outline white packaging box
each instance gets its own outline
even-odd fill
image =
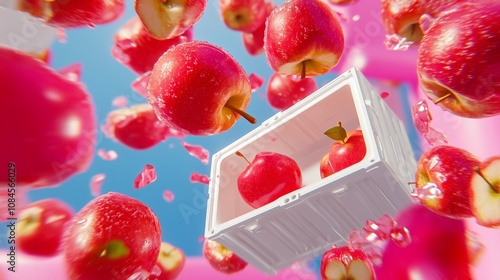
[[[217,241],[259,270],[271,275],[299,260],[320,256],[334,244],[341,246],[345,244],[352,229],[361,229],[367,220],[376,220],[384,214],[393,215],[411,203],[411,187],[407,184],[415,179],[416,161],[403,123],[385,103],[373,89],[366,78],[354,67],[295,105],[271,117],[254,130],[212,156],[205,234],[205,238]],[[237,187],[237,178],[247,165],[246,161],[234,153],[239,150],[251,161],[257,153],[267,151],[282,153],[294,159],[299,165],[303,178],[303,187],[274,201],[255,210],[246,204],[240,196]],[[324,179],[320,179],[319,164],[322,157],[329,149],[334,140],[323,134],[326,130],[336,125],[340,120],[345,130],[362,129],[367,149],[365,159]]]

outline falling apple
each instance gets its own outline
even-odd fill
[[[276,72],[272,74],[269,80],[266,92],[267,99],[272,108],[281,110],[285,110],[306,97],[318,89],[317,83],[314,78],[302,78],[298,76],[286,75],[282,75]]]
[[[205,10],[208,0],[172,0],[168,1],[162,0],[134,0],[134,7],[137,14],[143,24],[152,37],[161,40],[169,39],[181,35],[187,30],[199,21]]]
[[[209,265],[219,272],[226,274],[232,274],[241,271],[247,267],[247,262],[242,259],[233,252],[215,241],[207,239],[205,239],[203,246],[203,254],[204,258],[208,261]]]
[[[159,268],[159,275],[150,275],[149,280],[176,280],[184,268],[186,260],[186,257],[183,251],[179,248],[178,248],[167,242],[162,242],[161,244],[160,251],[157,263],[157,267]]]
[[[68,222],[63,239],[63,252],[69,279],[77,280],[82,279],[110,280],[137,279],[137,275],[145,274],[149,275],[157,262],[160,251],[161,239],[161,229],[160,224],[154,212],[145,204],[124,194],[110,192],[92,200],[86,205]]]
[[[330,145],[328,162],[329,162],[332,174],[351,166],[363,160],[366,154],[366,147],[362,131],[360,130],[354,130],[347,132],[342,126],[340,121],[337,126],[331,128],[324,133],[326,135],[336,141]]]
[[[422,154],[418,162],[416,176],[416,189],[426,188],[430,185],[435,186],[438,190],[439,195],[432,197],[428,197],[421,199],[422,204],[431,210],[442,215],[453,218],[465,218],[473,216],[471,204],[472,189],[471,188],[471,179],[474,173],[474,169],[481,163],[473,154],[463,149],[447,145],[439,145],[431,148]]]
[[[477,166],[474,170],[471,181],[472,193],[472,211],[474,216],[479,224],[487,227],[496,228],[500,228],[500,156],[496,155],[488,158]]]
[[[219,0],[219,8],[224,24],[229,28],[233,30],[247,32],[253,32],[265,22],[266,18],[267,9],[265,0]]]
[[[267,61],[272,69],[284,75],[297,75],[302,77],[323,75],[337,65],[344,50],[344,35],[342,27],[336,14],[327,4],[320,0],[291,0],[285,2],[274,9],[267,19],[264,40],[265,44],[264,48]]]
[[[243,43],[245,48],[250,55],[255,56],[262,54],[264,51],[264,35],[266,26],[266,22],[267,18],[275,7],[275,4],[272,2],[267,2],[266,7],[267,11],[265,20],[262,23],[258,28],[251,32],[241,32],[242,38]]]
[[[495,116],[500,114],[500,59],[500,2],[495,0],[487,0],[483,1],[469,1],[440,14],[430,26],[421,42],[418,53],[417,71],[420,85],[428,98],[445,110],[462,117],[473,118],[481,118]]]
[[[256,123],[255,119],[244,112],[250,101],[252,91],[249,79],[244,70],[232,56],[220,47],[201,41],[194,41],[174,46],[166,51],[160,58],[152,70],[148,85],[148,101],[153,107],[159,119],[169,126],[187,134],[203,136],[221,133],[230,129],[241,116],[245,118],[252,123]]]
[[[467,245],[466,226],[464,220],[448,218],[435,213],[420,204],[412,204],[398,213],[395,219],[398,225],[408,229],[412,238],[412,242],[406,246],[402,247],[393,242],[388,242],[383,252],[380,266],[375,266],[377,279],[394,279],[401,280],[430,279],[434,280],[443,279],[453,279],[468,280],[473,279],[471,272],[471,253]]]
[[[18,218],[17,227],[16,243],[18,248],[22,251],[29,254],[41,256],[53,256],[61,252],[61,241],[66,222],[70,220],[74,214],[73,208],[63,201],[55,198],[50,198],[31,203],[24,208],[20,213]]]
[[[239,151],[237,155],[242,157],[247,161],[248,165],[238,177],[237,182],[238,190],[243,200],[248,204],[254,208],[258,208],[269,203],[274,201],[284,195],[299,189],[302,187],[302,176],[300,168],[295,160],[283,154],[272,152],[261,152],[257,154],[252,162],[248,161]]]
[[[420,42],[424,33],[420,25],[420,20],[423,15],[427,15],[435,18],[441,13],[451,8],[455,5],[469,0],[400,0],[396,1],[392,0],[381,0],[381,6],[382,22],[388,34],[396,34],[407,39],[407,41],[416,42]]]
[[[0,119],[5,120],[0,123],[0,131],[9,132],[4,137],[0,137],[0,147],[4,147],[2,151],[1,164],[7,166],[8,162],[14,162],[17,167],[16,174],[16,186],[21,187],[40,188],[58,185],[75,175],[86,171],[91,163],[95,152],[96,139],[97,133],[96,114],[93,100],[83,84],[69,79],[52,69],[45,63],[27,54],[0,46],[0,88],[2,92],[0,96]],[[6,186],[8,181],[7,172],[2,172],[0,176],[0,184]]]
[[[345,246],[347,247],[334,247],[323,254],[321,261],[320,270],[322,280],[341,280],[345,279],[354,280],[374,280],[374,274],[371,262],[365,253],[359,249],[355,249]]]
[[[105,125],[106,131],[109,137],[131,148],[141,150],[151,148],[165,140],[170,136],[174,135],[177,136],[177,132],[159,120],[150,104],[145,103],[132,106],[129,108],[118,109],[114,110],[108,114],[107,121]]]
[[[185,32],[178,36],[164,40],[159,40],[152,37],[144,27],[140,19],[136,16],[131,19],[122,26],[114,35],[114,45],[112,49],[113,57],[118,61],[140,75],[152,70],[154,65],[162,54],[171,47],[178,44],[191,41],[193,40],[193,27],[188,28]]]

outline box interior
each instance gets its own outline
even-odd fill
[[[278,122],[278,114],[262,124],[257,135],[251,133],[238,141],[239,145],[232,150],[220,154],[218,173],[214,195],[215,219],[213,226],[217,226],[255,210],[240,197],[237,187],[237,178],[247,165],[247,161],[233,153],[239,151],[244,154],[247,159],[252,161],[255,155],[260,152],[269,151],[284,154],[296,160],[302,172],[303,184],[301,189],[291,193],[302,192],[307,188],[321,180],[319,169],[319,163],[324,154],[328,152],[331,145],[334,141],[323,133],[341,121],[344,128],[348,131],[360,128],[360,121],[356,110],[351,87],[348,83],[339,87],[331,88],[323,92],[319,91],[308,97],[308,100],[303,100],[283,113],[283,118]],[[272,207],[280,202],[276,201],[262,207]],[[371,153],[367,146],[367,155]],[[352,166],[354,167],[362,162]]]

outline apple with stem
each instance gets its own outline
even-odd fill
[[[383,252],[380,265],[375,266],[377,279],[393,279],[404,280],[427,279],[473,279],[471,269],[473,263],[474,253],[468,243],[468,229],[465,221],[461,219],[453,219],[435,213],[421,204],[412,204],[398,213],[395,219],[398,225],[408,229],[412,238],[412,242],[406,246],[402,247],[393,242],[388,242]]]
[[[453,218],[467,218],[473,216],[471,201],[472,194],[471,179],[474,174],[474,169],[481,163],[473,154],[463,149],[447,145],[439,145],[431,148],[421,155],[417,165],[416,180],[416,189],[427,188],[430,184],[439,190],[438,195],[421,199],[422,204],[431,210],[442,215]]]
[[[419,43],[424,35],[424,31],[420,25],[420,19],[425,14],[431,17],[436,18],[441,13],[451,8],[455,5],[469,0],[400,0],[396,1],[392,0],[381,0],[381,8],[382,22],[388,34],[396,34],[405,38],[407,41]]]
[[[91,164],[95,151],[97,131],[97,125],[95,108],[92,97],[82,83],[67,78],[51,68],[45,63],[28,54],[8,48],[0,47],[0,87],[2,91],[0,95],[0,119],[13,121],[0,121],[0,131],[9,131],[9,137],[0,137],[0,147],[6,147],[2,150],[0,163],[5,166],[12,161],[18,168],[16,172],[16,187],[41,188],[58,185],[75,175],[86,171]],[[0,185],[4,186],[8,185],[7,171],[0,174]]]
[[[205,11],[208,0],[134,0],[134,8],[138,16],[151,36],[157,39],[162,40],[169,39],[181,35],[198,22]]]
[[[161,239],[161,228],[157,216],[149,207],[140,201],[120,193],[109,192],[92,200],[86,205],[68,222],[63,239],[63,252],[69,279],[117,280],[130,279],[135,275],[151,272],[157,262],[160,251]]]
[[[191,41],[193,40],[193,27],[188,28],[185,32],[178,36],[164,40],[159,40],[151,36],[145,28],[139,18],[136,16],[131,19],[122,26],[114,35],[114,45],[112,48],[112,53],[114,58],[125,66],[129,68],[139,75],[141,75],[152,70],[154,65],[162,54],[171,47],[178,44]]]
[[[244,158],[248,164],[243,171],[238,177],[237,182],[238,190],[242,198],[246,203],[254,208],[258,208],[269,203],[274,201],[284,195],[299,189],[302,187],[302,176],[300,168],[295,160],[283,154],[272,152],[259,152],[251,163],[240,151],[235,154]]]
[[[179,275],[183,270],[185,265],[186,259],[184,252],[180,249],[167,242],[162,242],[161,244],[160,251],[157,263],[160,273],[157,275],[150,275],[149,280],[173,280],[177,279]]]
[[[334,173],[330,165],[329,160],[329,152],[328,152],[321,158],[320,163],[320,176],[322,179],[327,177]]]
[[[148,103],[135,105],[129,108],[118,109],[108,113],[107,122],[104,126],[106,131],[107,136],[133,149],[142,150],[151,148],[165,140],[170,136],[179,136],[179,133],[162,122],[157,117],[152,107]]]
[[[221,48],[206,42],[198,41],[192,41],[172,47],[163,54],[153,68],[147,88],[149,102],[153,107],[158,118],[170,126],[186,134],[203,136],[221,133],[230,129],[241,116],[251,123],[256,123],[255,119],[244,111],[250,102],[252,90],[249,79],[244,70],[230,54]]]
[[[328,161],[332,170],[332,174],[351,166],[363,160],[366,154],[366,147],[362,131],[360,130],[354,130],[347,132],[339,121],[338,125],[327,130],[324,134],[336,141],[330,146]]]
[[[228,249],[216,241],[205,239],[203,246],[203,254],[204,258],[208,261],[209,265],[219,272],[226,274],[232,274],[241,271],[247,267],[248,263],[235,254],[234,252]]]
[[[20,213],[18,218],[16,242],[18,248],[22,251],[29,254],[41,256],[53,256],[61,252],[61,242],[66,223],[73,217],[74,213],[73,209],[68,204],[61,200],[53,198],[49,198],[31,203],[24,208]]]
[[[288,75],[284,75],[276,72],[272,74],[269,80],[266,91],[266,96],[269,103],[273,108],[280,110],[285,110],[317,90],[318,88],[317,84],[314,78],[302,78],[298,76]]]
[[[267,9],[265,0],[219,0],[219,8],[224,24],[229,28],[233,30],[247,32],[252,32],[254,31],[265,22],[266,18]]]
[[[354,280],[374,280],[374,274],[371,262],[366,254],[361,249],[354,249],[346,246],[341,248],[333,246],[333,248],[324,253],[321,260],[320,271],[322,280],[341,280],[345,279]]]
[[[471,180],[472,196],[472,212],[478,223],[486,227],[496,228],[500,228],[500,155],[487,158],[476,167],[474,169],[474,173]]]
[[[267,18],[275,7],[275,4],[272,2],[267,2],[266,5],[267,11],[265,20],[262,23],[257,29],[252,32],[241,32],[242,38],[243,43],[245,48],[250,55],[255,56],[262,54],[264,51],[264,36],[266,25]]]
[[[440,14],[430,26],[420,44],[418,53],[417,70],[420,85],[426,96],[443,109],[461,117],[474,118],[482,118],[500,115],[500,72],[497,68],[500,64],[500,13],[500,1],[488,1],[470,1],[454,7]]]
[[[274,70],[284,75],[297,75],[303,78],[310,76],[317,76],[325,74],[337,65],[344,50],[344,33],[338,17],[329,5],[320,0],[291,0],[285,2],[274,9],[267,19],[264,40],[265,44],[264,48],[268,64]]]

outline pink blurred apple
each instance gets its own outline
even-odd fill
[[[276,72],[272,74],[269,80],[266,92],[266,96],[269,103],[274,109],[285,110],[297,103],[318,89],[317,83],[314,78],[302,78],[298,76],[288,75],[282,75]]]

